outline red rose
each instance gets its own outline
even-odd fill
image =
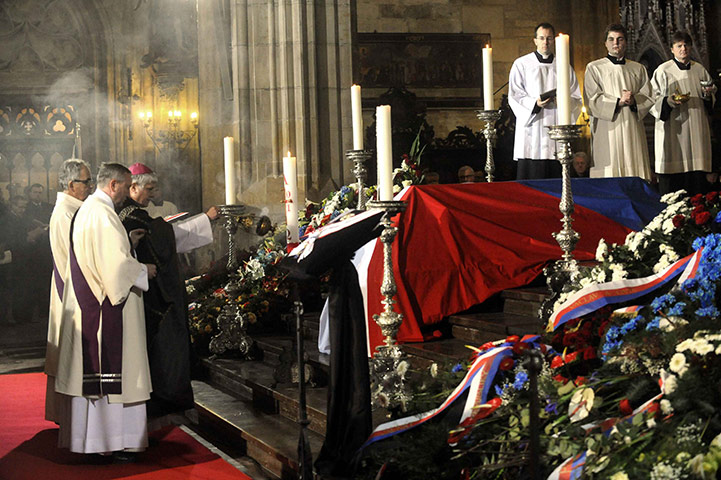
[[[620,412],[624,415],[630,415],[633,411],[633,409],[628,399],[624,399],[619,402],[619,406]]]
[[[675,228],[679,228],[680,227],[685,223],[685,219],[684,215],[680,214],[678,214],[673,217],[672,221]]]
[[[719,192],[715,191],[713,191],[706,194],[706,201],[709,203],[711,203],[718,199]]]
[[[707,223],[710,219],[711,217],[711,213],[707,211],[703,211],[696,215],[695,221],[696,225],[703,225]]]
[[[596,352],[594,348],[590,346],[583,350],[583,359],[586,360],[591,360],[597,358]]]
[[[702,204],[703,200],[703,194],[696,194],[698,195],[694,195],[690,200],[691,204],[694,206],[698,206]]]
[[[509,370],[514,367],[514,362],[512,358],[510,357],[506,357],[500,362],[499,369],[504,371]]]

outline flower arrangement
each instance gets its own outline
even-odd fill
[[[257,247],[241,256],[245,257],[235,275],[230,276],[220,267],[213,268],[209,273],[186,281],[186,288],[189,298],[189,324],[191,340],[197,352],[201,354],[207,354],[210,341],[220,333],[216,320],[225,305],[233,303],[237,305],[240,312],[251,326],[262,321],[267,321],[267,316],[271,313],[278,315],[289,311],[288,288],[284,282],[286,276],[276,266],[285,255],[284,247],[275,241],[275,230],[271,230]]]
[[[553,324],[537,347],[544,359],[537,377],[541,452],[539,469],[544,478],[645,479],[715,479],[721,468],[721,332],[719,321],[721,270],[721,203],[717,192],[686,198],[681,191],[661,198],[669,206],[641,231],[629,234],[623,245],[598,244],[597,266],[581,272],[572,284],[564,286],[556,307],[566,306],[574,294],[590,286],[651,276],[695,252],[697,261],[682,282],[671,282],[633,301],[638,305],[611,305],[571,319],[553,329]],[[435,460],[446,468],[443,478],[519,478],[528,475],[530,404],[529,369],[511,338],[481,346],[481,352],[503,345],[514,345],[513,353],[503,359],[496,374],[488,377],[494,392],[476,414],[457,426],[451,426],[445,458]],[[420,431],[413,432],[410,447],[419,449],[406,455],[424,455],[424,446],[436,441],[423,441]]]

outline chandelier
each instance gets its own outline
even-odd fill
[[[153,143],[158,152],[172,150],[183,152],[197,134],[198,128],[198,116],[197,112],[191,112],[190,119],[191,129],[185,130],[181,128],[180,124],[183,116],[181,110],[168,110],[167,128],[159,128],[156,121],[154,125],[153,111],[140,112],[139,116],[143,124],[146,133]]]

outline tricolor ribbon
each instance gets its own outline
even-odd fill
[[[647,277],[636,279],[627,279],[591,285],[583,288],[572,295],[554,311],[549,320],[549,325],[555,330],[568,321],[582,316],[597,310],[609,304],[620,303],[640,297],[669,283],[680,274],[679,282],[681,283],[695,276],[700,262],[703,247],[696,252],[677,261],[659,273]]]
[[[473,403],[483,404],[486,400],[487,393],[498,369],[501,360],[505,357],[512,354],[511,346],[503,345],[492,349],[480,355],[476,358],[462,381],[444,401],[439,407],[423,413],[402,418],[379,425],[364,444],[363,448],[375,442],[406,431],[430,420],[440,414],[461,396],[466,390],[470,389],[463,414],[459,423],[472,414]]]
[[[548,480],[577,480],[581,478],[586,459],[586,452],[582,452],[566,460],[560,465],[549,475]]]

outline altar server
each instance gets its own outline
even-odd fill
[[[613,177],[638,176],[651,181],[652,173],[649,162],[648,149],[643,120],[653,103],[650,85],[645,67],[639,63],[626,59],[626,28],[619,24],[613,24],[606,29],[605,44],[608,51],[608,56],[589,63],[586,68],[584,90],[584,100],[590,117],[593,142],[593,163],[590,173],[590,177]]]
[[[137,163],[129,167],[132,177],[129,195],[119,213],[120,219],[128,232],[139,229],[147,233],[139,240],[136,252],[139,262],[154,262],[158,268],[158,275],[149,282],[149,289],[144,295],[147,345],[153,390],[147,409],[150,430],[164,425],[165,420],[156,420],[168,414],[193,408],[194,401],[190,375],[191,365],[191,349],[185,289],[177,255],[211,243],[213,235],[210,221],[218,217],[217,207],[211,207],[207,212],[170,223],[160,217],[154,218],[144,209],[154,197],[158,182],[156,174],[146,165]]]
[[[654,73],[651,83],[656,101],[650,112],[655,118],[655,170],[659,178],[659,190],[661,194],[684,189],[692,195],[704,192],[715,179],[711,174],[712,168],[711,140],[708,114],[713,107],[715,87],[707,70],[700,64],[690,59],[692,40],[687,32],[676,32],[672,37],[672,53],[674,58],[660,65]]]
[[[53,274],[51,278],[50,304],[45,364],[44,369],[47,379],[45,418],[50,421],[58,422],[58,415],[62,415],[67,397],[55,393],[55,378],[57,373],[58,355],[58,341],[60,333],[60,324],[62,313],[62,298],[67,274],[69,235],[71,219],[90,193],[92,188],[92,180],[89,166],[85,161],[78,159],[68,159],[62,165],[58,174],[58,180],[63,192],[58,192],[56,202],[49,221],[49,238],[53,264]]]
[[[516,126],[513,158],[517,161],[517,179],[557,178],[561,176],[561,165],[554,157],[556,150],[555,142],[549,138],[547,126],[559,124],[555,99],[556,79],[556,60],[553,53],[554,47],[555,29],[550,23],[541,23],[535,28],[533,41],[537,50],[514,60],[509,77],[509,104],[516,117]],[[572,118],[576,118],[580,112],[581,96],[574,70],[570,68],[570,76]]]
[[[102,164],[97,176],[97,190],[80,207],[71,223],[67,282],[64,292],[56,387],[57,392],[72,396],[69,417],[60,421],[59,445],[79,453],[114,453],[119,461],[132,458],[127,452],[140,451],[147,447],[147,422],[145,401],[150,397],[151,385],[145,338],[145,323],[141,290],[148,290],[148,279],[155,276],[156,266],[142,264],[133,257],[128,236],[115,210],[127,197],[131,181],[130,171],[121,164]]]

